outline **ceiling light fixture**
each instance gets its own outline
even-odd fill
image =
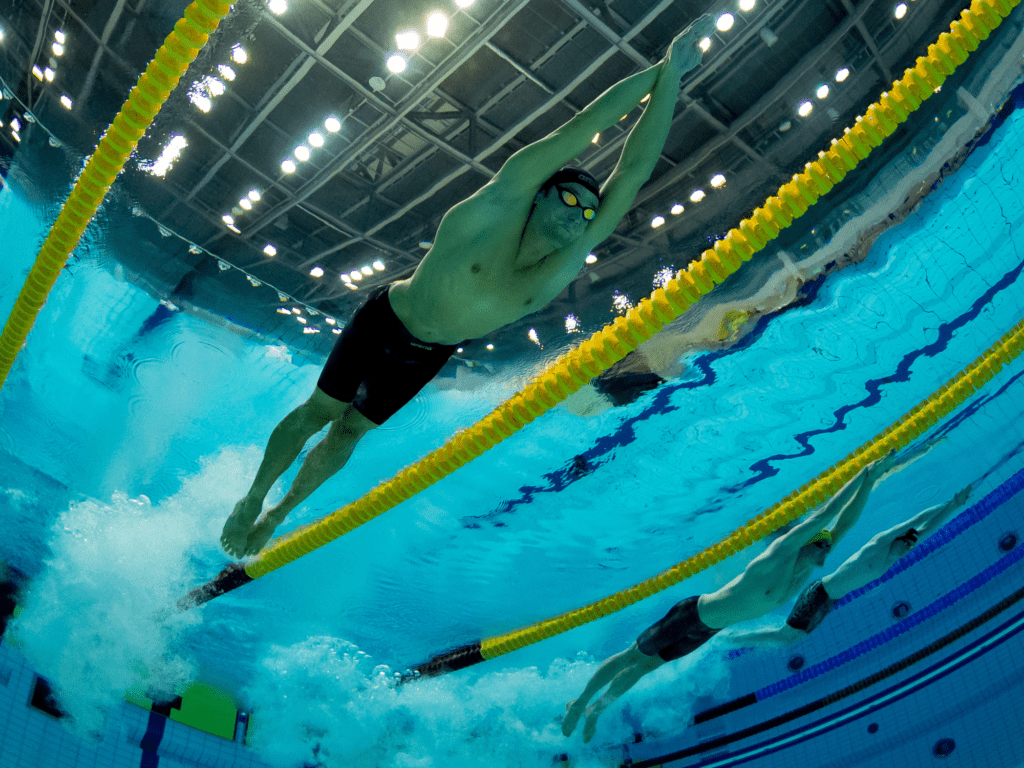
[[[665,218],[659,215],[653,218],[651,222],[652,228],[657,228],[663,226],[665,222]]]
[[[325,119],[325,128],[331,133],[337,133],[341,128],[341,123],[336,117],[332,116]]]
[[[314,132],[309,135],[308,140],[311,145],[316,148],[324,147],[325,140],[323,136],[319,132]]]
[[[836,82],[843,82],[848,78],[850,74],[850,70],[844,67],[838,70],[835,76]]]
[[[374,270],[381,272],[385,271],[386,268],[384,263],[379,260],[372,262],[372,266]]]
[[[675,215],[679,215],[685,210],[683,205],[679,204],[674,204],[670,210],[671,214]]]
[[[447,17],[443,12],[435,11],[430,14],[427,21],[426,28],[428,36],[436,38],[442,38],[445,34],[449,23]]]
[[[399,50],[405,50],[414,51],[419,47],[420,41],[419,35],[416,31],[408,30],[395,34],[396,44]]]
[[[734,16],[730,13],[723,13],[717,18],[716,25],[717,29],[722,32],[727,32],[733,27],[735,20]]]
[[[317,266],[310,270],[310,275],[314,277],[318,278],[323,277],[324,271],[321,267]]]
[[[268,243],[264,248],[263,251],[268,257],[272,257],[276,256],[278,251],[274,245]]]
[[[307,162],[310,158],[310,152],[309,148],[304,145],[300,145],[294,149],[294,153],[295,157],[301,162]]]
[[[364,275],[368,276],[372,276],[374,271],[371,266],[363,266],[360,271]]]
[[[269,0],[268,5],[270,11],[276,15],[282,15],[288,10],[288,6],[286,0]]]
[[[798,114],[803,117],[807,117],[813,110],[814,106],[812,102],[808,101],[803,101],[799,106],[798,110]]]
[[[290,160],[285,159],[282,163],[282,169],[284,173],[289,174],[296,172],[296,165]]]
[[[703,200],[706,195],[704,191],[700,189],[696,189],[691,193],[690,198],[691,202],[697,203]]]
[[[388,70],[396,74],[403,72],[406,68],[407,63],[405,58],[397,53],[388,58],[386,63]]]
[[[258,189],[253,189],[248,192],[248,198],[253,202],[261,202],[261,194]]]
[[[710,184],[715,188],[720,188],[726,184],[726,177],[722,174],[717,174],[712,177]]]

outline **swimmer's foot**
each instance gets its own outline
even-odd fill
[[[243,556],[252,556],[257,554],[264,548],[271,538],[278,525],[283,521],[283,517],[278,517],[269,510],[251,529],[248,535],[244,549]]]
[[[586,718],[583,731],[583,742],[588,743],[592,740],[596,732],[597,720],[603,712],[607,705],[603,704],[598,700],[589,706],[586,710]]]
[[[224,526],[220,539],[221,545],[225,552],[232,556],[239,558],[244,556],[247,546],[247,539],[262,510],[262,500],[258,502],[251,501],[248,496],[238,502],[229,516]]]
[[[584,710],[584,705],[577,699],[566,704],[566,713],[563,719],[562,726],[563,736],[568,737],[573,733]]]

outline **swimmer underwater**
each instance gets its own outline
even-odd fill
[[[611,235],[654,170],[669,131],[683,76],[702,62],[701,40],[714,32],[714,18],[705,14],[679,34],[659,63],[612,86],[558,130],[513,154],[489,183],[444,215],[432,246],[411,277],[373,291],[339,337],[311,397],[282,420],[272,432],[261,464],[247,496],[238,501],[223,527],[220,543],[227,553],[238,558],[258,554],[291,510],[346,464],[356,444],[408,402],[432,379],[463,340],[482,337],[547,305],[579,274],[590,251]],[[603,187],[586,170],[562,168],[590,145],[593,136],[615,124],[650,94],[650,99],[624,145],[617,164]],[[328,425],[328,433],[308,454],[286,496],[275,506],[263,511],[263,503],[272,486],[298,456],[308,439]]]

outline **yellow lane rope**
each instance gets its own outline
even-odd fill
[[[0,389],[4,383],[47,297],[67,260],[133,151],[178,82],[231,8],[230,4],[214,0],[195,0],[185,11],[131,92],[127,101],[108,129],[77,181],[41,249],[0,336]]]
[[[522,428],[639,346],[722,282],[833,187],[919,107],[1018,4],[1021,0],[975,0],[937,41],[874,105],[823,152],[752,214],[674,279],[576,348],[563,355],[521,391],[471,427],[454,435],[448,442],[350,504],[278,538],[245,567],[245,573],[255,580],[351,531],[435,483]]]
[[[880,458],[891,450],[905,447],[954,410],[974,392],[983,386],[1024,349],[1024,321],[1023,319],[966,368],[897,421],[850,454],[844,459],[707,549],[638,584],[583,607],[514,631],[486,639],[481,642],[480,652],[484,659],[490,659],[603,617],[670,587],[740,551],[822,503],[835,494],[867,464]]]

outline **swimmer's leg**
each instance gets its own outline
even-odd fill
[[[586,709],[586,718],[583,731],[583,743],[589,743],[595,735],[598,718],[613,702],[629,690],[644,676],[665,663],[659,656],[648,656],[637,650],[636,651],[640,658],[635,658],[634,662],[620,671],[612,680],[606,692]]]
[[[235,506],[224,527],[220,541],[225,552],[239,558],[244,554],[249,533],[261,512],[264,499],[276,481],[298,456],[308,439],[333,420],[342,416],[351,406],[327,395],[316,388],[311,398],[287,415],[272,432],[260,467],[249,491]]]
[[[563,720],[562,727],[563,734],[567,737],[574,731],[579,719],[583,714],[589,702],[598,691],[614,679],[626,669],[639,664],[645,664],[651,658],[641,652],[634,642],[629,648],[606,659],[596,671],[579,697],[566,705],[566,714]]]
[[[267,544],[276,528],[290,512],[347,463],[354,448],[364,435],[378,425],[364,416],[355,407],[349,407],[341,418],[332,422],[327,435],[309,452],[288,492],[279,504],[267,510],[248,535],[244,554],[248,556],[255,555]]]

